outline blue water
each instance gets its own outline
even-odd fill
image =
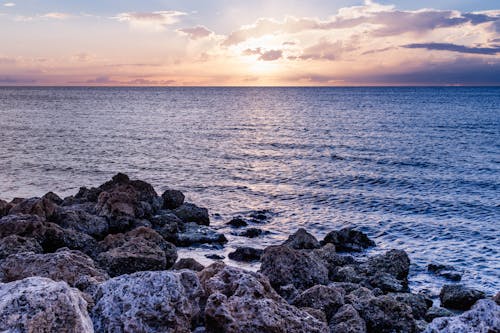
[[[230,230],[222,226],[230,217],[258,209],[269,209],[273,216],[270,222],[262,227],[271,233],[255,240],[230,235],[230,243],[223,253],[240,244],[263,246],[280,242],[299,227],[304,227],[320,238],[329,231],[348,225],[355,225],[375,239],[379,246],[371,252],[383,251],[388,248],[404,248],[412,259],[412,286],[415,290],[426,288],[436,291],[445,281],[426,274],[426,264],[436,261],[453,265],[464,272],[464,283],[492,293],[500,289],[500,88],[458,88],[0,88],[0,196],[4,199],[40,195],[52,189],[63,196],[74,194],[80,186],[99,185],[119,170],[152,183],[159,193],[168,186],[184,190],[189,200],[211,208],[213,225],[228,234]],[[185,255],[194,255],[203,250],[191,250]]]

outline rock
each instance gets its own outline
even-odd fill
[[[399,332],[412,333],[417,331],[416,323],[413,317],[411,308],[405,304],[397,301],[393,298],[387,295],[381,296],[369,299],[365,305],[361,308],[360,315],[366,322],[368,332],[386,333]]]
[[[408,290],[407,285],[402,283],[400,280],[396,279],[393,275],[383,272],[378,272],[372,276],[367,279],[369,283],[373,288],[377,288],[381,289],[384,293],[391,292],[403,292]]]
[[[287,302],[291,304],[296,297],[300,294],[299,290],[297,290],[293,284],[287,284],[289,285],[281,286],[276,290],[280,296],[284,298]]]
[[[425,318],[429,308],[432,306],[433,302],[430,298],[420,294],[404,293],[392,293],[388,295],[393,297],[396,301],[403,303],[407,305],[411,308],[413,317],[416,319],[423,319]]]
[[[80,203],[85,203],[90,202],[97,203],[99,195],[102,191],[102,189],[98,188],[93,188],[93,187],[89,189],[85,187],[80,187],[79,192],[70,200],[66,200],[69,198],[65,198],[63,202],[63,206],[67,201],[71,204]]]
[[[187,223],[189,222],[193,222],[200,225],[204,225],[208,226],[210,223],[208,211],[206,208],[199,207],[191,203],[184,203],[179,207],[173,210],[174,214],[178,216],[181,220]]]
[[[28,252],[12,255],[3,261],[0,267],[4,282],[9,282],[22,279],[33,276],[37,276],[49,278],[55,281],[66,281],[70,286],[75,287],[80,279],[84,278],[88,281],[90,280],[95,281],[95,284],[100,283],[109,278],[105,272],[96,267],[92,259],[79,251],[61,250],[57,252],[48,254],[37,254],[32,252]]]
[[[104,238],[109,232],[109,224],[106,218],[95,215],[95,209],[93,204],[77,204],[70,206],[64,206],[57,209],[54,220],[59,226],[76,230],[82,232],[99,239]]]
[[[87,303],[77,289],[70,288],[65,282],[55,282],[49,279],[40,277],[31,277],[26,279],[0,285],[0,332],[74,332],[89,333],[93,332],[92,323],[87,311]]]
[[[150,219],[153,228],[166,240],[171,242],[175,242],[176,236],[180,231],[182,229],[183,221],[176,216],[175,214],[170,211],[161,210],[154,216]]]
[[[168,209],[175,209],[181,206],[184,202],[185,197],[183,193],[180,191],[172,189],[166,189],[162,195],[163,203],[163,208]]]
[[[457,272],[453,266],[438,264],[429,264],[428,267],[428,271],[451,281],[460,281],[462,277],[460,273]]]
[[[340,288],[344,290],[346,294],[348,294],[355,290],[356,290],[362,287],[360,284],[345,282],[333,282],[328,285],[328,286],[336,288]]]
[[[452,309],[462,310],[466,310],[470,309],[473,304],[480,299],[485,298],[485,294],[478,290],[468,288],[463,285],[446,285],[442,287],[440,294],[440,298],[442,306]]]
[[[213,244],[211,243],[222,244],[227,243],[226,237],[222,234],[217,232],[210,228],[192,222],[192,223],[183,223],[180,233],[176,234],[173,243],[178,246],[190,246],[194,244]]]
[[[178,270],[187,269],[199,272],[205,268],[204,266],[194,259],[190,258],[183,258],[178,260],[172,267],[173,270]]]
[[[98,256],[98,260],[101,265],[107,269],[108,273],[112,276],[116,276],[124,274],[128,274],[139,271],[154,270],[164,270],[171,267],[177,259],[177,252],[174,245],[164,240],[160,235],[150,228],[141,227],[124,234],[108,235],[99,245],[103,252]]]
[[[249,228],[247,229],[241,233],[238,234],[238,236],[240,236],[250,238],[254,238],[258,237],[264,233],[265,232],[261,229],[257,228]]]
[[[348,304],[342,306],[338,311],[333,317],[330,322],[330,333],[336,333],[340,332],[345,333],[367,333],[366,322],[361,318],[358,312],[354,309],[352,305]]]
[[[88,235],[69,229],[64,229],[54,223],[44,222],[38,215],[9,215],[0,219],[0,238],[6,237],[12,235],[17,235],[23,237],[33,238],[37,240],[45,252],[53,252],[60,248],[66,247],[75,250],[79,250],[91,256],[95,255],[95,250],[97,246],[95,239]]]
[[[446,317],[450,317],[454,315],[452,312],[444,308],[440,307],[430,307],[427,311],[425,315],[425,320],[428,322],[432,322],[435,318]]]
[[[63,199],[58,196],[58,195],[53,192],[47,192],[42,198],[52,201],[54,204],[58,205],[62,205],[63,203]]]
[[[17,235],[13,235],[0,239],[0,260],[4,259],[13,254],[27,252],[42,253],[43,250],[39,243],[33,238],[22,237]]]
[[[321,310],[316,309],[307,307],[302,307],[301,310],[309,314],[313,317],[319,321],[324,323],[327,324],[327,321],[325,313]]]
[[[500,292],[498,292],[493,298],[494,301],[499,305],[500,305]]]
[[[215,263],[199,273],[200,279],[208,297],[205,309],[205,326],[208,333],[235,333],[239,332],[252,333],[259,333],[270,332],[277,333],[294,332],[323,333],[327,331],[326,324],[318,320],[306,312],[289,305],[273,290],[268,281],[262,274],[245,271],[241,269],[227,266],[222,263]]]
[[[334,280],[333,276],[337,273],[338,267],[357,264],[355,260],[352,256],[340,254],[336,253],[336,249],[334,245],[329,243],[319,249],[313,250],[311,253],[312,255],[325,262],[325,264],[329,272],[329,276],[331,280]]]
[[[340,288],[335,288],[322,285],[317,285],[306,290],[300,294],[293,300],[292,305],[300,308],[307,307],[322,310],[325,314],[328,321],[337,311],[340,307],[344,305],[344,290]]]
[[[274,288],[278,288],[285,285],[292,284],[299,290],[304,290],[318,284],[328,284],[328,271],[323,262],[308,254],[291,248],[287,246],[271,246],[266,248],[262,256],[260,272],[268,277]]]
[[[31,199],[26,199],[17,204],[10,209],[9,215],[23,214],[30,215],[36,215],[44,219],[49,219],[53,217],[58,206],[53,202],[45,198],[29,198]]]
[[[289,236],[289,238],[282,244],[290,247],[294,249],[315,249],[320,248],[320,243],[313,235],[308,233],[305,229],[301,228],[293,234]]]
[[[239,247],[233,252],[229,253],[228,258],[237,261],[248,262],[255,261],[259,261],[264,251],[261,249],[257,249],[249,247]]]
[[[453,333],[457,332],[464,333],[492,333],[500,331],[500,306],[491,300],[484,299],[478,301],[472,308],[471,310],[466,312],[459,316],[451,317],[445,317],[434,319],[431,324],[428,325],[424,333]]]
[[[161,208],[161,204],[162,200],[158,196],[153,187],[148,183],[138,180],[130,180],[125,174],[117,174],[108,182],[99,187],[100,192],[97,200],[96,209],[98,215],[113,219],[123,216],[129,216],[140,219],[150,217]]]
[[[353,252],[360,252],[369,247],[375,246],[375,243],[365,234],[352,228],[345,228],[338,231],[333,231],[327,234],[322,242],[323,245],[330,243],[334,244],[338,251]]]
[[[10,209],[11,209],[12,205],[9,203],[5,201],[0,199],[0,218],[8,214]]]
[[[397,279],[402,281],[406,281],[409,273],[410,264],[410,260],[408,256],[405,251],[401,250],[389,250],[385,254],[374,256],[369,258],[368,263],[368,273],[371,274],[378,272],[384,272],[389,274],[393,276]]]
[[[225,259],[225,257],[221,255],[213,254],[206,254],[205,257],[209,259],[216,260],[221,260]]]
[[[335,267],[331,273],[329,274],[329,278],[333,281],[338,282],[355,283],[359,283],[363,280],[364,276],[357,270],[356,266],[352,265],[347,265],[345,266]]]
[[[200,314],[199,302],[203,292],[198,278],[193,271],[176,271],[140,272],[111,279],[100,285],[95,295],[96,304],[93,309],[92,316],[96,333],[105,332],[121,333],[128,332],[138,332],[157,333],[170,332],[187,333],[191,332],[192,323],[196,321]]]
[[[245,227],[248,226],[248,223],[244,220],[241,218],[232,218],[227,224],[233,227],[237,228],[241,227]]]
[[[271,218],[272,212],[268,210],[257,210],[259,211],[254,211],[250,213],[250,217],[254,223],[263,223],[267,221]]]

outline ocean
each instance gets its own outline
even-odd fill
[[[500,88],[433,87],[405,88],[55,88],[0,88],[0,198],[41,196],[51,189],[62,196],[75,194],[80,186],[97,186],[119,171],[149,182],[161,193],[167,186],[182,190],[190,201],[209,208],[214,226],[229,236],[231,242],[222,250],[200,248],[183,250],[183,256],[198,256],[209,251],[225,254],[238,245],[261,247],[281,242],[301,226],[321,239],[329,231],[352,225],[374,238],[378,246],[369,252],[377,253],[392,248],[405,249],[412,260],[411,287],[415,290],[427,289],[436,292],[446,281],[426,273],[427,264],[434,262],[449,264],[464,272],[463,283],[494,294],[500,287]],[[236,236],[224,224],[236,215],[245,216],[256,210],[267,210],[272,217],[266,225],[257,225],[269,232],[265,236],[253,239]]]

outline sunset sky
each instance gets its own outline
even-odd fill
[[[0,85],[158,85],[185,86],[213,85],[217,86],[236,85],[266,86],[271,85],[297,86],[318,85],[500,85],[500,0],[379,1],[317,0],[302,1],[290,0],[256,0],[252,1],[228,0],[139,1],[123,0],[9,0],[0,2]]]

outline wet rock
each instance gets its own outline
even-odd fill
[[[405,304],[397,301],[393,298],[387,295],[372,298],[361,308],[360,313],[361,317],[366,321],[368,332],[386,333],[397,332],[406,332],[410,333],[417,332],[417,327],[413,317],[411,308]]]
[[[153,228],[165,239],[172,242],[175,238],[176,234],[180,231],[183,224],[183,221],[179,218],[171,211],[160,210],[159,212],[150,219]]]
[[[112,276],[127,274],[139,271],[154,270],[163,270],[171,267],[177,259],[177,252],[174,245],[164,240],[160,235],[150,228],[141,227],[124,234],[108,235],[99,245],[103,252],[98,256],[98,260],[101,265],[107,269],[108,273]]]
[[[261,229],[257,228],[249,228],[244,231],[238,234],[240,236],[250,238],[255,238],[260,236],[265,232]]]
[[[411,308],[413,317],[416,319],[424,319],[428,310],[432,305],[433,301],[430,298],[420,294],[404,293],[392,293],[388,295],[393,297],[397,301],[403,303],[407,305]]]
[[[352,228],[345,228],[338,231],[333,231],[327,234],[322,242],[323,245],[330,243],[334,244],[338,251],[351,252],[360,252],[369,247],[375,246],[375,243],[365,234]]]
[[[26,199],[17,204],[10,209],[9,214],[12,215],[19,214],[36,215],[44,219],[49,219],[53,217],[58,206],[53,202],[45,198],[29,198],[31,199]]]
[[[205,257],[209,259],[216,260],[221,260],[225,259],[225,257],[221,255],[213,254],[206,254]]]
[[[372,276],[367,279],[370,285],[374,288],[378,288],[385,292],[403,292],[408,290],[408,287],[399,280],[392,275],[384,272],[378,272]]]
[[[54,220],[55,223],[64,228],[70,228],[87,234],[96,238],[101,239],[109,233],[109,224],[106,218],[95,215],[95,209],[93,204],[76,204],[78,205],[67,206],[63,206],[57,209]]]
[[[389,274],[393,276],[397,279],[402,281],[406,281],[409,273],[410,264],[410,260],[408,256],[405,251],[401,250],[390,250],[384,254],[375,256],[369,258],[368,263],[367,269],[370,274],[378,272],[384,272]]]
[[[452,312],[444,308],[440,307],[430,307],[427,311],[425,315],[425,320],[428,322],[432,322],[434,319],[442,317],[450,317],[454,315]]]
[[[93,309],[92,316],[96,333],[105,332],[123,333],[128,332],[140,332],[157,333],[168,332],[189,333],[193,324],[198,318],[200,313],[199,302],[203,292],[196,273],[186,270],[181,271],[140,272],[129,275],[124,275],[109,280],[100,285],[95,295],[96,304]]]
[[[500,292],[498,292],[493,298],[494,301],[499,305],[500,305]]]
[[[361,318],[359,314],[352,305],[346,304],[339,309],[337,313],[333,316],[330,322],[330,332],[333,333],[341,332],[344,333],[367,333],[366,322]]]
[[[205,267],[197,261],[195,259],[189,258],[182,258],[177,261],[172,267],[173,270],[177,270],[188,269],[194,271],[198,271],[196,272],[203,270]]]
[[[200,273],[200,279],[208,296],[205,312],[205,325],[207,332],[216,333],[232,333],[243,332],[250,333],[273,332],[279,333],[294,332],[323,333],[327,331],[326,324],[318,320],[309,314],[286,303],[271,287],[266,277],[261,274],[242,270],[238,268],[226,266],[222,263],[217,263],[208,267]]]
[[[470,309],[473,304],[480,299],[485,298],[485,294],[481,291],[465,287],[464,285],[446,285],[442,287],[440,294],[440,298],[442,306],[452,309],[462,310],[466,310]]]
[[[459,316],[437,318],[430,323],[424,333],[453,333],[457,332],[470,333],[491,333],[500,331],[500,306],[491,300],[483,299],[478,301],[472,308],[471,310],[466,312]]]
[[[460,281],[462,277],[460,273],[456,271],[454,267],[453,266],[438,264],[429,264],[428,267],[428,271],[434,274],[442,277],[451,281]]]
[[[307,307],[322,310],[325,314],[328,321],[337,311],[340,307],[344,305],[344,290],[340,288],[335,288],[322,285],[317,285],[304,291],[293,300],[292,305],[302,308],[303,307]]]
[[[249,214],[249,216],[254,223],[264,223],[268,221],[271,217],[272,216],[272,212],[268,210],[257,210],[259,211],[254,211]]]
[[[190,246],[196,244],[222,244],[227,243],[226,237],[222,234],[217,232],[212,229],[205,226],[199,225],[195,223],[184,223],[181,228],[180,232],[176,234],[173,243],[178,246]]]
[[[313,250],[311,253],[312,255],[325,262],[325,264],[329,272],[329,276],[331,280],[335,280],[334,276],[337,272],[338,268],[344,266],[357,264],[354,258],[350,255],[340,254],[336,253],[336,249],[334,245],[329,243],[319,249]]]
[[[80,279],[92,280],[97,284],[102,282],[109,278],[105,272],[96,267],[92,259],[81,252],[62,249],[54,253],[46,254],[37,254],[32,252],[28,252],[12,255],[4,260],[0,267],[4,282],[9,282],[22,279],[33,276],[37,276],[49,278],[55,281],[65,281],[71,286],[75,287]]]
[[[244,220],[241,218],[232,218],[227,224],[233,227],[237,228],[241,227],[245,227],[248,226],[248,223]]]
[[[0,239],[0,260],[4,259],[13,254],[25,252],[42,253],[43,250],[39,243],[33,238],[22,237],[17,235],[13,235]]]
[[[68,286],[65,282],[56,282],[46,278],[38,277],[33,277],[0,285],[0,332],[74,332],[89,333],[93,332],[92,323],[87,311],[87,303],[82,296],[81,292]]]
[[[199,207],[191,203],[184,203],[179,207],[173,210],[174,214],[178,216],[181,220],[187,223],[189,222],[193,222],[200,225],[204,225],[209,226],[210,222],[208,211],[206,208]]]
[[[304,290],[318,284],[327,284],[328,280],[328,271],[323,262],[312,256],[304,252],[293,249],[287,246],[272,246],[265,249],[261,259],[261,267],[260,272],[268,277],[273,287],[278,288],[285,285],[292,284],[299,290]]]
[[[62,205],[63,203],[63,199],[53,192],[47,192],[42,198],[52,201],[54,204],[58,205]]]
[[[172,189],[166,189],[162,195],[163,203],[163,208],[168,209],[175,209],[181,206],[184,202],[185,197],[183,193],[181,191]]]
[[[237,261],[248,262],[255,261],[259,261],[264,251],[261,249],[257,249],[249,247],[239,247],[233,252],[229,253],[228,258]]]
[[[320,248],[320,243],[312,234],[308,233],[305,229],[301,228],[293,234],[289,236],[289,238],[282,244],[290,247],[294,249],[315,249]]]
[[[125,174],[117,174],[108,182],[99,187],[100,192],[97,200],[96,209],[98,215],[113,219],[123,216],[130,216],[136,218],[146,218],[150,217],[161,208],[162,201],[150,184],[139,180],[130,180]]]

